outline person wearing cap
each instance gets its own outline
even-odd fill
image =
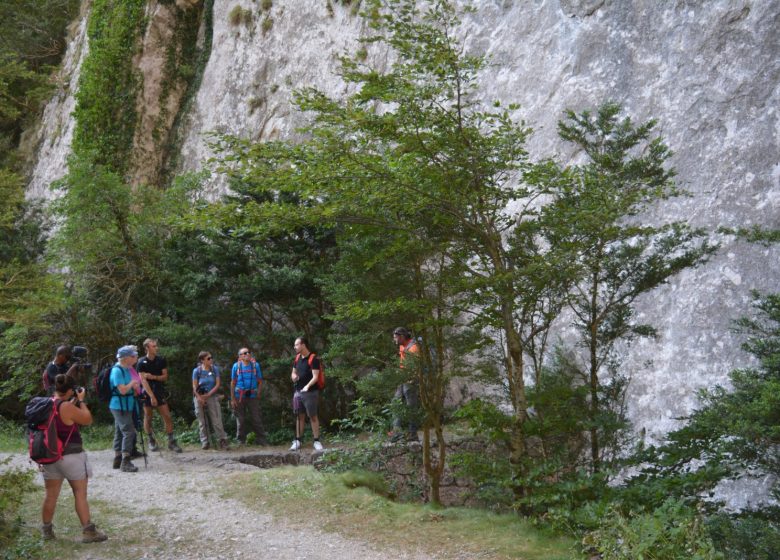
[[[113,446],[115,453],[113,468],[119,469],[123,472],[137,472],[137,468],[131,461],[131,455],[136,436],[136,431],[133,419],[133,414],[136,409],[136,396],[143,381],[133,377],[131,370],[137,359],[138,353],[135,346],[128,345],[118,348],[116,356],[117,362],[110,371],[110,382],[113,393],[109,404],[109,408],[114,418],[115,424]],[[148,387],[144,389],[151,391]]]
[[[403,402],[407,409],[408,415],[408,431],[406,436],[408,441],[418,441],[417,428],[415,418],[419,404],[418,386],[411,375],[409,379],[397,387],[393,399]],[[393,341],[399,348],[399,367],[403,369],[405,359],[409,356],[419,354],[419,346],[408,329],[404,327],[397,327],[393,333]],[[403,438],[402,417],[396,416],[393,421],[393,430],[390,435],[392,441],[398,441]]]
[[[69,346],[61,345],[56,350],[54,358],[46,367],[43,378],[44,389],[46,390],[47,396],[53,396],[55,391],[55,379],[58,374],[65,374],[75,378],[78,370],[78,364],[71,363],[71,349]]]

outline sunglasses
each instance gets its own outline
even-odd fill
[[[251,354],[251,353],[247,351],[248,352],[240,352],[239,355],[247,355]]]
[[[203,359],[205,360],[210,360],[214,359],[210,356],[208,356]]]

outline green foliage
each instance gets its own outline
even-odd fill
[[[675,172],[665,167],[671,152],[660,138],[652,138],[655,121],[638,124],[620,116],[621,107],[614,103],[604,103],[595,114],[585,110],[579,114],[569,111],[558,127],[561,138],[572,143],[588,156],[587,163],[565,167],[541,167],[533,179],[549,186],[554,198],[543,210],[548,226],[542,231],[549,243],[559,249],[571,272],[571,285],[565,300],[574,315],[584,353],[580,359],[582,383],[589,387],[590,455],[592,470],[599,470],[604,461],[619,454],[621,448],[619,440],[605,441],[596,426],[604,423],[610,408],[622,402],[627,377],[620,373],[614,349],[617,342],[655,334],[652,325],[637,324],[634,318],[634,302],[641,295],[654,289],[682,270],[702,263],[716,249],[705,240],[703,231],[693,230],[681,222],[649,225],[632,218],[680,193],[672,181]],[[617,434],[620,428],[616,425],[612,431]]]
[[[362,433],[366,432],[375,433],[380,433],[387,428],[390,422],[388,415],[389,410],[381,404],[369,404],[364,396],[356,398],[353,402],[346,418],[336,419],[331,424],[342,432],[350,433]],[[387,402],[386,397],[382,402]]]
[[[136,123],[136,108],[135,97],[138,86],[138,75],[132,64],[138,48],[138,42],[145,23],[144,12],[146,4],[145,0],[130,0],[119,2],[108,0],[95,0],[92,4],[88,25],[89,51],[81,67],[74,114],[76,125],[73,142],[74,154],[94,159],[95,164],[104,165],[121,176],[126,170],[130,160],[133,137]]]
[[[662,445],[645,450],[635,458],[643,467],[641,473],[629,480],[626,500],[640,500],[654,507],[667,496],[676,496],[693,500],[716,486],[721,480],[771,474],[777,476],[780,472],[776,449],[780,436],[780,305],[780,294],[761,296],[754,294],[757,316],[738,320],[737,327],[748,336],[743,348],[759,360],[760,367],[734,370],[729,375],[732,386],[730,391],[720,386],[701,392],[701,406],[688,419],[682,428],[670,433]],[[780,494],[776,483],[771,493],[775,498]]]
[[[9,549],[15,541],[20,524],[17,513],[26,495],[32,492],[37,488],[33,481],[36,472],[30,469],[10,468],[4,468],[0,473],[0,549]],[[4,467],[11,459],[0,460],[0,466]]]
[[[342,483],[348,488],[353,489],[362,487],[367,488],[376,494],[381,496],[390,497],[389,486],[382,476],[378,473],[365,470],[353,470],[342,473],[341,478]]]
[[[236,26],[243,24],[247,26],[251,25],[253,21],[253,15],[252,11],[239,5],[235,5],[228,14],[228,19],[231,25]]]
[[[693,510],[680,502],[668,499],[657,509],[649,513],[630,514],[627,516],[615,510],[611,510],[603,519],[599,528],[588,535],[584,540],[585,545],[599,554],[603,560],[635,560],[639,558],[645,558],[657,560],[716,560],[725,558],[722,554],[716,551],[700,516]]]
[[[772,560],[780,557],[780,526],[777,521],[770,521],[759,516],[749,515],[731,516],[724,514],[719,514],[707,518],[706,526],[716,548],[727,558],[731,560]]]
[[[8,0],[0,3],[0,165],[13,164],[13,151],[17,144],[22,130],[36,115],[41,105],[48,97],[53,86],[51,75],[53,68],[59,61],[65,49],[65,27],[78,12],[80,0]]]
[[[361,471],[384,472],[382,466],[386,462],[382,451],[386,440],[380,436],[375,436],[363,441],[359,441],[348,447],[330,450],[320,458],[321,469],[326,472],[339,473],[344,473],[352,471]]]

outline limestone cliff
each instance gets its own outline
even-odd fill
[[[555,124],[566,108],[581,110],[611,99],[620,102],[634,119],[658,118],[660,131],[675,152],[673,160],[680,184],[692,194],[664,208],[664,218],[681,219],[709,229],[755,224],[780,228],[780,1],[714,0],[709,2],[629,0],[480,0],[473,3],[477,10],[465,18],[462,31],[467,49],[488,54],[493,62],[482,78],[484,101],[520,102],[519,116],[536,129],[527,147],[535,158],[562,152],[563,157],[577,157],[557,139]],[[214,0],[210,18],[211,49],[190,108],[183,109],[181,87],[173,87],[165,105],[155,101],[166,75],[147,71],[142,53],[137,64],[145,77],[143,95],[138,98],[139,122],[136,129],[135,181],[155,181],[164,165],[159,147],[170,146],[179,171],[199,169],[210,155],[204,134],[210,131],[228,132],[258,140],[291,137],[304,118],[291,105],[291,91],[310,84],[336,96],[346,87],[334,75],[338,54],[357,50],[357,39],[367,28],[348,5],[327,0],[274,0],[270,9],[250,0]],[[659,340],[643,340],[628,350],[625,365],[633,374],[629,408],[636,426],[657,435],[675,426],[675,418],[694,407],[696,389],[724,381],[729,370],[747,360],[730,328],[731,320],[748,312],[751,289],[778,291],[778,248],[766,248],[723,237],[723,248],[707,265],[684,273],[640,302],[640,319],[658,326]],[[62,175],[68,146],[68,89],[64,89],[46,110],[38,160],[30,187],[30,193],[41,194],[46,184]],[[151,2],[147,41],[167,43],[173,37],[164,27],[155,31],[157,2]],[[72,72],[68,84],[73,88],[84,33],[76,35],[64,67]],[[179,122],[179,141],[159,141],[159,130],[172,131]],[[369,61],[380,66],[386,62],[381,52],[372,52]]]

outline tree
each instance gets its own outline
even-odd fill
[[[702,263],[716,248],[703,239],[704,233],[681,222],[650,224],[643,216],[646,211],[681,193],[672,182],[674,171],[665,167],[671,153],[659,137],[650,140],[656,121],[634,125],[630,118],[620,118],[620,105],[606,102],[595,114],[567,112],[567,118],[558,125],[561,138],[574,144],[589,160],[583,164],[544,170],[539,179],[549,184],[554,201],[544,208],[545,224],[543,234],[549,243],[565,254],[575,274],[565,299],[585,353],[581,378],[589,388],[591,469],[599,472],[605,453],[619,453],[616,437],[624,423],[619,412],[610,412],[610,405],[621,403],[627,379],[616,360],[615,345],[620,341],[630,342],[634,336],[655,336],[654,327],[634,322],[634,302],[682,270]]]
[[[401,239],[413,238],[437,244],[430,261],[443,254],[448,274],[448,303],[459,301],[452,316],[465,313],[489,340],[498,331],[503,341],[505,380],[515,417],[511,450],[513,465],[520,471],[525,450],[522,426],[528,414],[525,390],[525,355],[530,343],[550,326],[541,300],[557,292],[557,275],[553,274],[554,259],[545,259],[535,237],[538,213],[534,203],[542,193],[535,184],[519,182],[523,171],[529,168],[523,144],[530,130],[511,116],[517,107],[482,109],[478,97],[478,76],[486,64],[485,57],[466,55],[457,37],[458,14],[450,2],[440,1],[421,11],[410,1],[373,2],[368,10],[375,33],[365,43],[385,45],[393,50],[394,61],[389,70],[381,71],[356,58],[344,58],[339,73],[353,93],[338,101],[312,88],[298,93],[298,106],[312,115],[309,140],[296,146],[277,143],[238,147],[231,159],[269,188],[294,193],[313,203],[312,218],[353,228],[370,225]],[[273,222],[290,208],[265,205],[243,209],[243,214]]]

